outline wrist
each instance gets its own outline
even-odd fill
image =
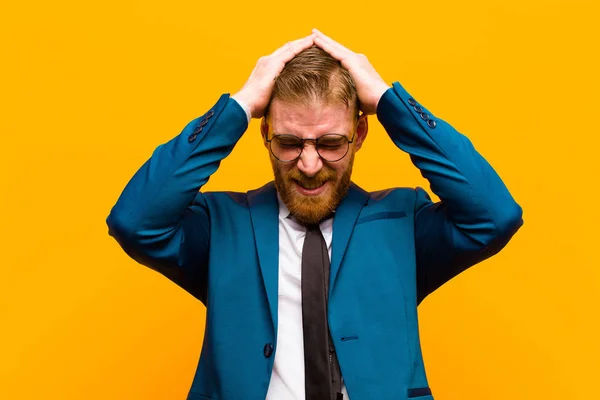
[[[387,85],[385,82],[381,82],[381,84],[377,86],[376,90],[374,91],[376,100],[377,104],[383,95],[391,86]]]
[[[376,114],[377,109],[380,101],[383,96],[390,88],[390,86],[389,86],[383,82],[381,84],[376,87],[373,91],[373,95],[374,113]]]
[[[237,93],[230,97],[235,100],[245,112],[247,116],[248,122],[253,118],[253,110],[248,101],[249,100],[246,100],[244,96],[238,92],[239,93]]]

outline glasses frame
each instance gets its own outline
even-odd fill
[[[328,133],[321,136],[317,138],[311,138],[303,139],[295,135],[289,134],[279,134],[273,135],[271,139],[266,139],[266,142],[269,143],[269,151],[278,161],[286,163],[291,163],[296,161],[300,158],[305,147],[305,142],[314,142],[315,148],[320,158],[326,162],[337,162],[343,159],[348,154],[350,146],[354,141],[356,134],[356,129],[351,139],[348,139],[346,135],[335,133]],[[330,136],[332,135],[341,136],[347,139],[347,147],[346,151],[343,156],[336,160],[330,161],[321,156],[318,146],[318,141],[322,138],[326,136]],[[282,160],[277,157],[273,152],[271,143],[275,138],[284,136],[287,137],[294,137],[300,141],[302,146],[299,153],[297,157],[291,160]]]

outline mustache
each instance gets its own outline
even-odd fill
[[[310,189],[316,188],[321,186],[325,183],[329,181],[333,181],[337,178],[337,174],[334,170],[324,166],[315,176],[311,177],[306,176],[296,168],[290,170],[286,175],[286,180],[290,181],[293,180],[305,188]]]

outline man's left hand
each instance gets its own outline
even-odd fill
[[[314,43],[333,57],[341,62],[342,66],[348,70],[356,85],[360,104],[361,111],[367,115],[376,113],[378,103],[383,94],[389,89],[389,85],[386,84],[370,63],[365,55],[355,53],[333,40],[316,29],[312,29],[315,36]]]

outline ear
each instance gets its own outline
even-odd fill
[[[263,138],[263,142],[265,147],[267,147],[268,146],[267,141],[269,128],[266,115],[261,120],[261,124],[260,128],[261,130],[261,134]]]
[[[361,148],[363,143],[366,138],[368,131],[368,120],[366,114],[362,114],[358,119],[356,130],[355,139],[355,151],[357,151]]]

